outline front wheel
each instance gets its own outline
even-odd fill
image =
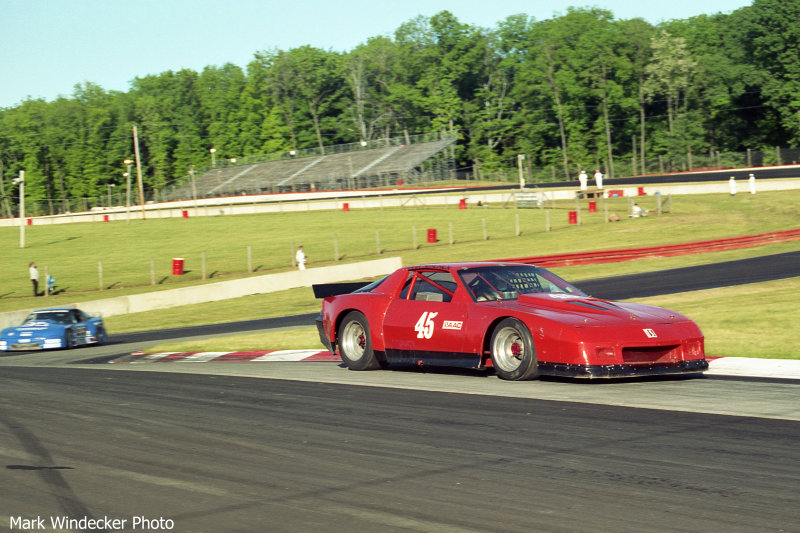
[[[368,322],[363,314],[357,311],[351,311],[344,317],[339,330],[338,340],[340,356],[347,367],[351,370],[370,370],[380,368],[372,347]]]
[[[107,335],[103,326],[99,326],[96,331],[95,334],[96,343],[100,344],[106,342],[107,340]]]
[[[76,344],[74,333],[72,329],[67,329],[65,335],[65,348],[73,348]]]
[[[492,361],[495,371],[499,378],[507,380],[527,380],[536,378],[538,374],[538,363],[534,343],[528,328],[519,320],[512,318],[508,318],[501,321],[493,331],[490,344]]]

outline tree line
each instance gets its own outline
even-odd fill
[[[491,170],[515,167],[518,154],[526,154],[528,164],[555,167],[558,179],[574,178],[580,169],[602,168],[614,176],[615,158],[639,159],[800,145],[800,0],[756,0],[750,5],[728,14],[705,15],[653,25],[641,19],[617,20],[611,11],[598,8],[571,8],[563,15],[540,21],[523,14],[510,16],[491,29],[465,24],[447,11],[401,23],[391,36],[376,36],[346,53],[306,46],[258,51],[245,69],[232,64],[205,67],[200,73],[187,69],[134,78],[128,92],[108,91],[88,81],[75,86],[73,95],[49,101],[29,98],[15,107],[0,109],[0,194],[9,196],[19,169],[26,170],[26,194],[32,199],[98,196],[124,183],[125,161],[133,156],[132,125],[137,125],[145,188],[156,191],[185,178],[192,166],[201,167],[215,158],[225,159],[432,132],[458,135],[457,165]]]

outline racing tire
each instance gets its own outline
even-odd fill
[[[76,346],[76,341],[73,330],[71,329],[67,329],[65,333],[65,342],[64,347],[68,349]]]
[[[490,344],[490,350],[492,362],[496,375],[500,378],[506,380],[517,381],[534,379],[538,377],[538,362],[534,343],[528,328],[519,320],[512,318],[506,318],[497,324],[492,334]]]
[[[343,362],[351,370],[372,370],[380,367],[372,346],[368,321],[364,315],[357,311],[351,311],[342,320],[338,335],[339,352]]]
[[[96,343],[99,344],[105,343],[107,339],[107,335],[103,327],[101,326],[102,327],[98,327],[95,333]]]

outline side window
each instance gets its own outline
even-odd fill
[[[457,287],[455,280],[449,272],[434,271],[430,272],[421,271],[417,273],[415,282],[410,291],[409,299],[425,301],[450,302]]]
[[[407,299],[410,288],[415,277],[415,273],[411,272],[408,277],[404,284],[399,296],[400,299]]]

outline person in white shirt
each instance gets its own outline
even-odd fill
[[[298,247],[295,258],[297,266],[299,270],[306,270],[306,264],[307,258],[304,252],[305,251],[302,245]]]
[[[594,177],[597,189],[602,189],[603,187],[603,175],[598,168],[595,172]]]
[[[585,170],[581,170],[578,178],[579,180],[580,186],[580,190],[583,191],[587,190],[587,185],[588,177]]]
[[[35,263],[31,262],[29,265],[29,276],[33,286],[33,290],[34,296],[38,296],[38,289],[39,275],[38,270]]]

